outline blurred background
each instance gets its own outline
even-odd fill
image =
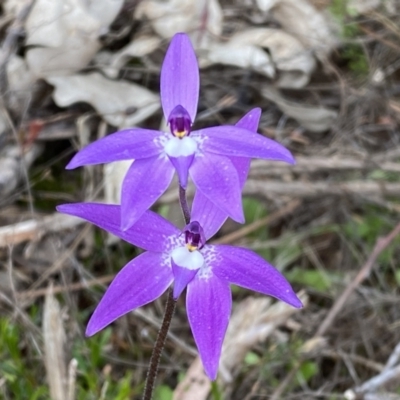
[[[298,310],[243,289],[233,288],[234,310],[224,346],[218,381],[212,386],[202,371],[186,316],[184,295],[179,301],[161,363],[155,400],[345,399],[400,400],[400,291],[400,224],[400,2],[396,0],[199,0],[142,1],[136,0],[2,0],[0,6],[0,399],[51,399],[55,400],[140,399],[151,351],[163,313],[165,297],[122,318],[92,338],[84,338],[85,325],[105,289],[118,270],[141,251],[79,220],[55,213],[56,204],[94,200],[118,204],[121,181],[130,163],[86,167],[71,171],[63,169],[75,152],[89,143],[119,129],[135,126],[165,130],[159,99],[159,70],[170,39],[176,32],[188,32],[198,56],[201,78],[199,112],[194,128],[235,123],[252,107],[263,108],[259,132],[287,146],[296,157],[297,165],[254,160],[244,192],[245,226],[228,221],[213,241],[251,248],[282,271],[302,298],[306,308]],[[175,183],[154,209],[182,227]]]

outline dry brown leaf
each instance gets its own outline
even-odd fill
[[[178,32],[186,32],[191,36],[192,42],[195,47],[207,47],[213,36],[218,37],[222,31],[222,10],[217,0],[200,0],[196,1],[190,0],[171,0],[166,2],[154,1],[145,1],[140,3],[135,12],[135,18],[140,20],[145,17],[149,19],[152,26],[158,35],[164,38],[169,38]]]
[[[123,0],[100,0],[88,2],[81,0],[36,0],[25,25],[27,33],[27,44],[35,47],[28,50],[26,58],[30,69],[37,77],[45,78],[52,75],[68,75],[86,66],[100,48],[100,43],[97,38],[106,32],[108,27],[122,7]]]
[[[301,105],[287,100],[276,90],[270,87],[265,87],[261,92],[262,96],[275,103],[286,115],[295,119],[302,126],[311,132],[317,133],[326,131],[333,126],[338,116],[337,111],[320,106]]]
[[[333,22],[327,19],[326,15],[320,12],[306,0],[256,0],[257,5],[262,11],[270,13],[281,25],[285,32],[297,38],[303,44],[305,48],[312,50],[319,58],[324,59],[329,52],[335,47],[338,41],[335,34],[335,29],[332,30]]]
[[[154,51],[160,45],[161,39],[157,37],[153,36],[144,36],[139,38],[135,38],[132,42],[117,52],[113,54],[109,54],[107,62],[107,66],[102,68],[102,69],[107,76],[114,78],[118,76],[119,71],[130,58],[135,57],[142,57]]]
[[[122,81],[117,81],[108,79],[98,73],[93,73],[84,75],[79,74],[70,76],[58,77],[51,77],[46,80],[56,87],[53,96],[56,103],[61,107],[65,107],[77,102],[85,102],[91,104],[104,119],[110,124],[119,128],[127,127],[131,127],[139,123],[151,115],[158,110],[160,106],[159,97],[145,88],[133,83]]]
[[[204,53],[203,66],[215,63],[234,65],[244,68],[250,68],[269,77],[274,77],[277,69],[279,72],[279,77],[276,84],[281,87],[299,88],[304,86],[308,83],[310,76],[316,65],[314,58],[311,52],[305,49],[301,42],[295,37],[279,29],[263,28],[245,30],[236,34],[225,44],[212,45],[209,52]]]

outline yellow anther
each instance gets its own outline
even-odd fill
[[[198,247],[190,244],[188,243],[187,242],[186,246],[189,251],[192,252],[198,249]]]
[[[174,132],[175,136],[179,138],[182,138],[188,135],[186,134],[188,133],[185,129],[184,131],[176,131]]]

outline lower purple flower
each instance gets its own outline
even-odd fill
[[[205,242],[209,238],[201,226],[203,218],[202,213],[197,213],[198,221],[191,221],[182,231],[160,216],[150,211],[145,212],[135,225],[127,230],[121,230],[121,215],[120,206],[92,203],[79,203],[57,206],[58,211],[82,218],[130,243],[147,250],[127,264],[117,275],[107,290],[90,319],[85,335],[91,336],[99,331],[121,316],[158,298],[174,282],[174,299],[178,297],[187,286],[187,295],[186,299],[188,319],[206,372],[210,379],[216,379],[222,345],[230,316],[232,302],[230,284],[235,284],[248,289],[272,296],[297,308],[302,308],[302,304],[283,275],[258,255],[247,249],[225,245],[209,245]]]

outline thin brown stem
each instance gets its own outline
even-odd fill
[[[167,336],[171,321],[175,311],[176,305],[176,301],[173,297],[173,292],[172,288],[170,288],[166,305],[164,316],[161,327],[159,331],[153,350],[149,365],[148,370],[145,387],[143,394],[142,400],[151,400],[153,393],[155,381],[158,371],[161,354],[165,344]]]
[[[189,207],[187,201],[186,193],[186,189],[185,189],[180,186],[179,187],[179,198],[180,204],[185,221],[186,224],[189,224],[191,216],[190,213]]]

